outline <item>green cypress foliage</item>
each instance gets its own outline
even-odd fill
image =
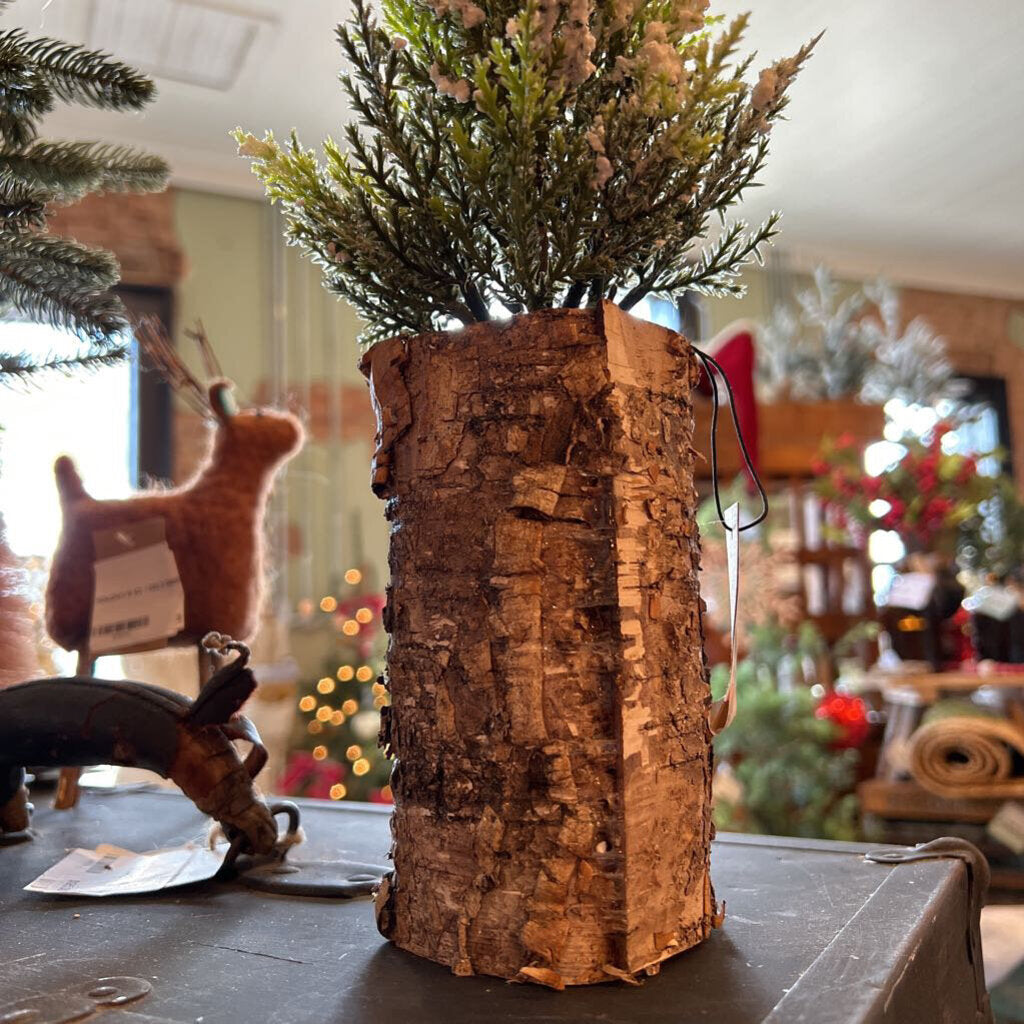
[[[75,352],[38,358],[19,352],[0,352],[0,382],[23,379],[43,369],[65,370],[117,361],[125,354],[120,338],[129,325],[122,303],[109,291],[119,280],[119,266],[112,254],[45,234],[47,209],[98,192],[150,192],[164,188],[169,170],[161,159],[126,147],[94,142],[41,141],[38,136],[40,120],[60,102],[119,111],[140,110],[154,98],[155,87],[149,78],[103,53],[53,39],[33,39],[17,28],[0,31],[0,304],[30,318],[72,330],[81,341]],[[0,9],[9,6],[10,0],[0,0]]]
[[[289,237],[322,267],[327,286],[353,304],[370,324],[363,340],[488,319],[496,309],[512,313],[612,299],[627,309],[649,293],[669,294],[687,289],[710,294],[737,294],[737,273],[776,231],[777,214],[755,229],[725,220],[726,211],[756,182],[767,158],[770,127],[786,108],[786,92],[817,40],[763,70],[753,86],[745,80],[753,58],[737,56],[747,19],[708,16],[709,0],[524,0],[391,0],[382,0],[379,20],[367,0],[354,0],[354,18],[336,32],[348,67],[341,80],[355,119],[344,130],[345,147],[327,139],[324,164],[294,136],[285,144],[236,130],[241,154],[250,158],[271,200],[283,203]],[[714,219],[724,221],[718,237],[706,242]]]

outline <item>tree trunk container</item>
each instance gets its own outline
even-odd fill
[[[596,310],[548,310],[453,332],[392,339],[373,346],[363,359],[379,424],[372,488],[385,502],[390,525],[387,682],[392,700],[382,719],[381,744],[394,754],[393,872],[377,896],[378,927],[397,946],[450,966],[457,975],[485,974],[561,987],[655,972],[661,961],[706,939],[718,916],[709,877],[711,761],[708,680],[703,654],[691,396],[698,372],[690,345],[678,333],[636,319],[606,301]]]

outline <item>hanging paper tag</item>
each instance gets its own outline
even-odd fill
[[[936,586],[936,577],[930,573],[913,572],[900,574],[894,578],[886,599],[887,606],[915,611],[923,611],[928,607]]]
[[[90,636],[90,653],[96,655],[163,646],[166,640],[180,632],[184,625],[184,594],[174,556],[166,542],[163,518],[153,518],[115,529],[95,531],[94,542],[97,559],[95,563],[95,585]]]
[[[709,725],[713,735],[717,735],[727,727],[734,719],[737,706],[736,682],[738,659],[737,630],[737,620],[739,581],[739,506],[735,503],[725,510],[726,540],[730,613],[730,677],[725,697],[712,705],[709,716]]]
[[[146,893],[210,879],[217,873],[223,863],[230,846],[226,843],[219,844],[214,850],[192,843],[181,846],[140,854],[106,844],[99,845],[95,850],[75,849],[55,865],[23,888],[27,891],[97,897]]]

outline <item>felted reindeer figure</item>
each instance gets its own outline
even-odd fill
[[[46,625],[51,637],[65,649],[83,652],[88,648],[94,587],[94,531],[116,529],[156,517],[164,520],[167,543],[175,557],[184,593],[184,629],[168,642],[177,645],[198,643],[207,632],[215,631],[243,641],[251,637],[258,624],[264,577],[262,528],[263,514],[276,471],[302,447],[303,428],[291,413],[267,409],[236,410],[231,383],[223,378],[220,367],[202,328],[190,334],[198,344],[210,382],[204,390],[154,321],[145,321],[137,329],[137,340],[172,386],[196,412],[214,417],[215,429],[207,458],[191,481],[178,488],[151,492],[120,500],[96,500],[88,494],[71,459],[63,456],[54,465],[63,516],[63,526],[47,586]]]

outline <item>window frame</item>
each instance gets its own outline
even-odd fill
[[[132,399],[133,429],[131,433],[133,486],[139,487],[153,481],[170,481],[173,476],[174,454],[172,393],[170,387],[161,375],[155,371],[149,358],[133,344],[132,355]],[[161,323],[169,337],[173,338],[174,314],[174,296],[172,288],[121,284],[114,290],[124,304],[132,320],[148,317],[155,318]]]

